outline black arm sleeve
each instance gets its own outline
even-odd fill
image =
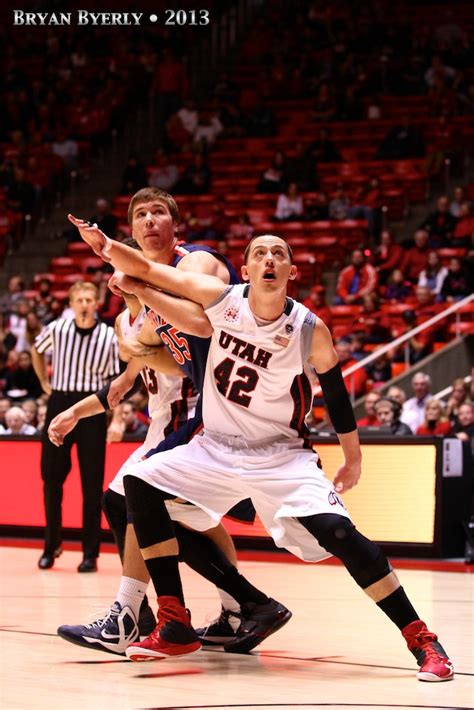
[[[357,427],[351,403],[342,375],[340,364],[338,362],[335,366],[325,373],[321,374],[317,373],[329,415],[336,433],[347,433],[355,430]]]
[[[110,382],[102,388],[102,389],[95,393],[97,397],[102,405],[105,411],[110,409],[107,399],[111,384],[111,382]],[[121,402],[125,401],[131,397],[134,393],[138,391],[141,385],[141,378],[139,374],[136,379],[131,389],[126,393]]]

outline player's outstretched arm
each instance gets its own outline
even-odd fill
[[[356,485],[361,475],[361,452],[357,428],[350,400],[344,382],[340,366],[329,331],[322,321],[318,318],[313,334],[309,363],[316,369],[328,411],[330,417],[344,453],[345,463],[339,468],[334,479],[335,489],[339,492],[347,491]]]

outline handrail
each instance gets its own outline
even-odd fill
[[[452,313],[457,311],[461,308],[474,300],[474,294],[472,294],[455,303],[418,326],[387,344],[375,350],[367,356],[349,367],[342,372],[344,379],[387,352],[395,348],[404,343],[420,332],[443,319]],[[312,395],[317,395],[322,392],[321,387],[317,387]],[[407,304],[407,310],[410,308]]]

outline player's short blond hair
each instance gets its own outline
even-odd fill
[[[70,303],[79,291],[90,291],[93,295],[95,300],[98,301],[99,295],[98,289],[95,284],[89,282],[81,281],[76,281],[70,288],[68,292],[68,296]]]
[[[131,198],[128,209],[128,222],[130,226],[132,226],[133,218],[133,211],[137,204],[154,200],[158,200],[166,204],[172,217],[174,223],[178,224],[180,220],[179,209],[177,204],[173,197],[167,192],[155,187],[147,187],[139,190]]]

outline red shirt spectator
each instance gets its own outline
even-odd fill
[[[372,426],[380,426],[380,422],[377,417],[375,410],[375,406],[376,402],[380,399],[380,395],[375,392],[370,392],[365,396],[364,401],[365,417],[357,420],[357,427]]]
[[[408,250],[404,256],[400,267],[406,278],[413,283],[417,283],[421,271],[426,268],[428,260],[428,254],[431,250],[428,246],[428,234],[424,229],[420,229],[415,232],[415,246]]]
[[[445,413],[442,403],[438,399],[431,398],[426,402],[424,421],[422,425],[417,428],[416,433],[418,435],[434,436],[437,435],[447,435],[451,433],[452,429],[451,423]]]
[[[303,300],[303,304],[312,312],[316,314],[323,321],[327,327],[331,330],[332,326],[332,317],[331,312],[325,300],[325,290],[324,286],[318,284],[313,286],[310,290],[309,295]]]
[[[350,304],[360,302],[364,295],[376,290],[377,286],[377,274],[373,266],[365,262],[365,258],[362,249],[356,249],[352,252],[351,259],[351,264],[341,271],[337,284],[337,295],[340,302]]]
[[[394,243],[391,233],[387,230],[383,230],[381,234],[381,244],[375,249],[374,260],[374,264],[381,283],[385,283],[393,270],[399,267],[403,257],[403,248],[398,244]]]

